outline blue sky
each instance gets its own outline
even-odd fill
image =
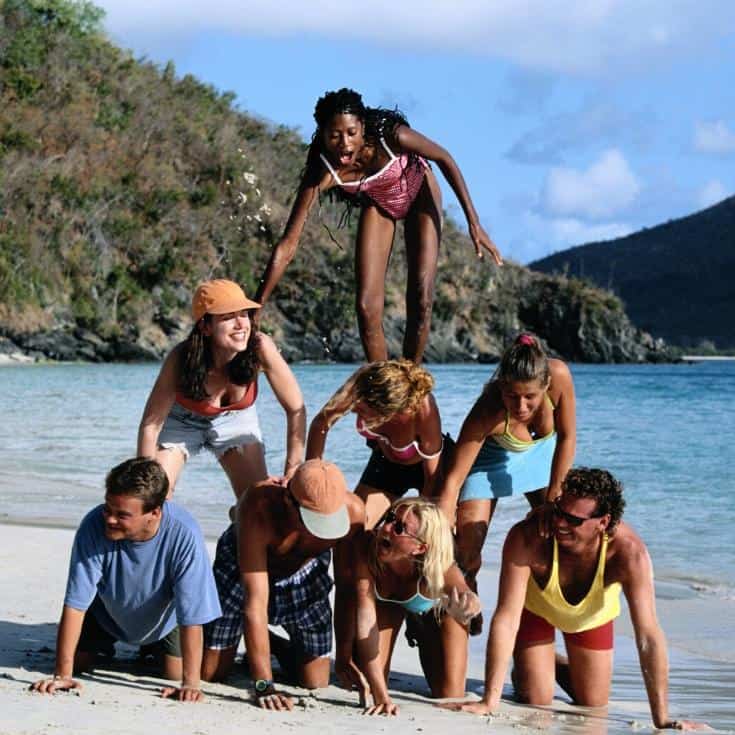
[[[106,28],[115,42],[157,62],[173,61],[178,74],[190,73],[220,89],[234,91],[240,108],[275,122],[299,128],[306,138],[313,132],[312,112],[316,99],[327,90],[347,86],[359,90],[368,105],[397,106],[407,114],[412,126],[448,149],[462,169],[483,222],[505,256],[523,263],[573,245],[615,237],[699,210],[735,193],[735,4],[730,0],[485,0],[334,1],[210,0],[95,0],[107,11]],[[446,208],[461,222],[463,217],[450,190],[444,185]]]

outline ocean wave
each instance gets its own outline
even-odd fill
[[[665,599],[687,599],[693,596],[712,597],[720,600],[735,601],[735,586],[718,580],[692,576],[674,572],[668,572],[663,574],[656,574],[656,596]]]

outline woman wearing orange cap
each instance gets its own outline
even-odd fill
[[[253,328],[249,313],[261,305],[247,298],[238,284],[228,280],[217,279],[202,283],[196,290],[192,304],[193,327],[188,338],[176,346],[167,357],[149,397],[140,424],[138,438],[138,455],[156,458],[167,472],[172,493],[179,474],[189,456],[205,448],[213,452],[225,470],[238,498],[250,484],[267,478],[264,450],[255,403],[258,391],[257,376],[262,370],[286,414],[287,424],[285,475],[289,476],[303,459],[305,431],[305,410],[301,391],[293,374],[271,339]]]

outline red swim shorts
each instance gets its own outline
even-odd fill
[[[541,617],[524,608],[522,614],[515,645],[523,647],[538,643],[554,641],[555,627]],[[590,650],[609,650],[613,648],[613,619],[602,625],[585,631],[574,633],[563,633],[566,643]]]

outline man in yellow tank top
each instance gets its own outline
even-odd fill
[[[504,545],[498,603],[492,620],[487,647],[485,690],[481,701],[455,704],[453,708],[485,715],[496,710],[501,698],[503,683],[512,653],[514,660],[513,679],[518,699],[533,705],[550,705],[556,679],[577,705],[602,707],[608,703],[613,661],[613,620],[620,612],[619,595],[622,590],[628,603],[653,720],[655,728],[696,729],[707,726],[684,720],[671,720],[668,711],[668,659],[666,641],[656,617],[652,564],[643,540],[621,519],[625,504],[620,483],[606,470],[580,468],[571,470],[562,484],[562,492],[553,505],[552,537],[541,537],[535,516],[516,524],[510,531]],[[560,662],[556,659],[554,637],[556,627],[564,634],[568,660]]]

